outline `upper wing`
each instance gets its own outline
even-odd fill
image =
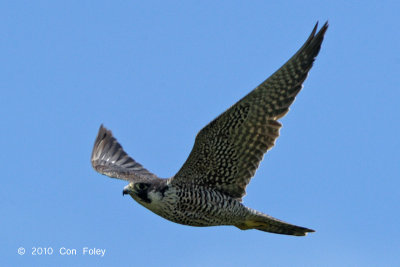
[[[91,160],[92,165],[95,170],[100,173],[111,177],[131,181],[138,179],[156,178],[157,176],[150,172],[137,162],[127,155],[123,148],[113,136],[111,132],[101,125],[97,136],[95,142],[92,153]]]
[[[171,183],[191,183],[211,187],[240,200],[245,194],[245,189],[263,157],[264,153],[272,147],[279,134],[280,124],[277,120],[286,114],[297,93],[301,90],[302,84],[306,78],[320,49],[328,24],[324,24],[320,31],[316,34],[318,23],[305,43],[294,56],[264,82],[206,126],[197,135],[194,146],[187,160],[173,179]]]

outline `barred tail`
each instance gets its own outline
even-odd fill
[[[291,224],[285,222],[277,219],[270,216],[254,210],[251,210],[257,214],[255,214],[248,217],[244,222],[240,224],[236,224],[235,226],[242,230],[255,229],[262,231],[279,234],[299,236],[304,236],[311,232],[315,232],[314,230],[303,227],[298,226]]]

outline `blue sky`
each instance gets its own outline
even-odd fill
[[[399,129],[400,42],[398,14],[399,1],[288,1],[51,1],[2,1],[0,5],[0,74],[1,154],[2,184],[0,188],[1,220],[0,263],[5,266],[39,265],[44,266],[109,266],[113,264],[160,266],[391,266],[399,263],[400,233],[399,192],[400,182]],[[91,168],[89,157],[100,123],[110,128],[129,154],[147,168],[162,177],[169,177],[175,174],[190,152],[196,134],[201,128],[267,78],[299,49],[318,20],[322,23],[329,19],[330,25],[319,56],[291,110],[281,121],[284,125],[275,147],[266,155],[255,177],[247,188],[246,205],[292,223],[312,228],[318,232],[302,238],[270,234],[258,231],[241,231],[234,227],[195,228],[171,223],[151,213],[120,192],[126,183],[99,175]],[[105,257],[81,255],[84,247],[106,249]],[[54,248],[53,256],[32,256],[32,247]],[[78,250],[76,256],[58,255],[61,247]],[[22,246],[27,253],[21,257],[16,251]]]

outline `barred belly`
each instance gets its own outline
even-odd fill
[[[185,225],[198,226],[232,225],[243,220],[249,213],[248,209],[237,200],[218,191],[208,188],[200,186],[189,186],[187,185],[178,187],[177,186],[171,187],[166,191],[163,199],[159,203],[162,208],[155,212],[161,216],[171,221]]]

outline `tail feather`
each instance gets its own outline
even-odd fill
[[[279,234],[299,236],[304,236],[308,233],[315,232],[314,230],[303,227],[290,224],[272,217],[268,215],[257,212],[259,214],[250,217],[240,224],[234,225],[242,230],[255,229],[262,231]]]

